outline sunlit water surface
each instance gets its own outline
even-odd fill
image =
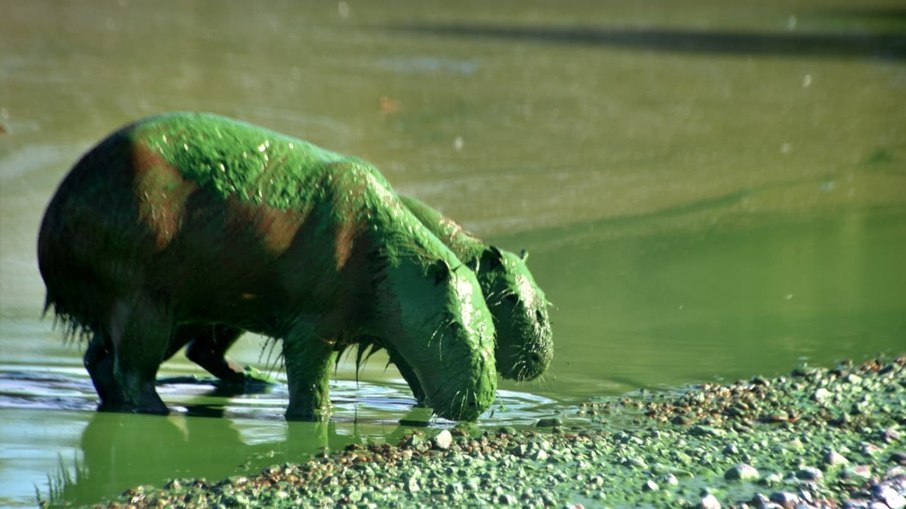
[[[284,422],[285,385],[257,394],[231,395],[220,392],[181,356],[163,366],[160,393],[175,411],[169,418],[97,414],[95,394],[80,362],[80,345],[64,344],[50,317],[42,321],[43,289],[33,249],[43,209],[63,175],[80,154],[113,129],[136,118],[169,110],[204,110],[243,118],[376,163],[400,192],[421,198],[506,250],[529,249],[529,266],[553,303],[556,358],[543,380],[522,384],[502,382],[498,400],[479,422],[484,427],[532,425],[539,417],[569,416],[570,404],[592,397],[781,373],[802,361],[827,365],[841,359],[900,353],[906,342],[906,12],[899,3],[815,0],[730,6],[723,2],[430,2],[358,3],[200,1],[0,2],[0,443],[0,505],[35,505],[35,489],[47,496],[47,478],[69,477],[64,497],[71,502],[90,502],[132,486],[177,477],[221,478],[356,442],[395,440],[411,425],[451,426],[412,408],[412,396],[393,367],[376,355],[357,377],[351,361],[340,363],[331,391],[335,414],[329,426]],[[232,356],[263,369],[274,366],[259,337],[239,343]]]

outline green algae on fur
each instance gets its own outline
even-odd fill
[[[147,144],[150,149],[161,155],[168,164],[183,169],[183,177],[198,183],[202,187],[214,189],[223,197],[236,196],[252,204],[266,204],[281,210],[307,206],[314,194],[326,192],[325,188],[311,184],[321,181],[332,164],[342,162],[367,167],[365,162],[335,153],[298,139],[227,118],[200,114],[169,114],[142,121],[128,134],[134,141]],[[380,176],[381,185],[390,186]],[[280,171],[268,171],[277,167]]]
[[[324,191],[313,184],[299,184],[317,173],[314,169],[348,161],[356,165],[367,163],[331,152],[308,143],[222,119],[212,118],[198,129],[192,117],[168,116],[142,123],[132,134],[135,139],[150,146],[170,165],[190,168],[185,173],[228,196],[236,193],[249,203],[258,204],[263,198],[269,206],[291,209],[305,204],[302,193]],[[417,199],[402,196],[398,199],[426,228],[449,247],[459,260],[475,272],[496,326],[495,358],[498,371],[505,378],[529,381],[540,376],[547,368],[553,355],[553,343],[548,310],[549,304],[526,265],[526,255],[519,256],[486,244],[458,224]],[[178,329],[166,355],[167,359],[188,343],[187,354],[191,359],[228,384],[243,385],[256,382],[224,356],[243,331],[236,329],[191,326]],[[424,392],[412,370],[397,355],[393,359],[419,402],[424,402]],[[374,350],[375,345],[362,340],[356,358],[357,368]],[[270,164],[306,169],[301,172],[268,172]],[[389,186],[378,173],[378,185]]]
[[[552,332],[548,311],[550,304],[526,265],[527,254],[518,255],[487,244],[466,230],[459,224],[419,200],[403,196],[402,201],[417,218],[440,239],[465,263],[475,271],[496,325],[496,351],[497,369],[504,378],[519,380],[532,380],[540,376],[547,369],[553,356]]]
[[[93,333],[84,359],[105,410],[162,413],[168,411],[154,389],[154,376],[178,325],[225,325],[281,339],[290,395],[287,417],[317,419],[330,407],[327,386],[331,365],[341,350],[363,343],[385,349],[406,364],[425,389],[427,403],[441,416],[472,421],[492,403],[496,387],[493,323],[474,274],[406,209],[378,169],[359,159],[342,156],[258,127],[209,114],[175,113],[141,121],[114,133],[82,158],[64,180],[47,209],[39,237],[39,264],[47,289],[47,302],[62,320]]]

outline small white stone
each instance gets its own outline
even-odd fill
[[[704,509],[721,509],[721,504],[713,494],[709,494],[701,498],[697,508]]]
[[[452,444],[453,439],[451,434],[449,430],[443,429],[438,434],[433,437],[432,441],[435,447],[439,449],[445,450],[449,449]]]

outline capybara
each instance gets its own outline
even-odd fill
[[[139,121],[110,135],[83,157],[67,175],[46,210],[38,240],[39,267],[47,289],[47,304],[71,331],[91,334],[84,361],[101,400],[100,410],[164,413],[168,410],[154,389],[155,376],[179,327],[212,325],[252,331],[281,340],[289,391],[288,418],[317,419],[329,408],[328,375],[338,352],[352,345],[381,347],[406,366],[424,392],[426,403],[441,417],[472,421],[493,402],[496,388],[493,321],[474,272],[410,212],[377,169],[365,161],[324,150],[303,141],[209,113],[172,113]]]

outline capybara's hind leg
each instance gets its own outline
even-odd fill
[[[110,399],[110,404],[105,404],[103,410],[140,413],[167,414],[168,410],[156,391],[154,385],[156,374],[165,354],[174,328],[172,314],[163,306],[144,298],[138,298],[131,302],[119,305],[115,314],[111,328],[114,351],[113,375],[116,382],[117,397]]]
[[[90,376],[97,393],[101,401],[101,407],[112,402],[112,398],[116,398],[119,391],[116,390],[113,372],[114,357],[112,344],[108,335],[96,332],[90,341],[84,356],[84,365]]]
[[[191,338],[185,353],[188,358],[224,382],[235,384],[245,384],[248,380],[243,366],[227,358],[225,353],[236,342],[243,331],[236,328],[223,325],[193,325],[191,326],[181,326],[176,333],[177,338],[185,334]]]

